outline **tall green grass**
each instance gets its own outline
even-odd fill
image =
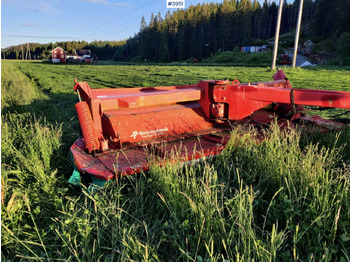
[[[59,90],[46,75],[52,68],[36,73],[32,64],[20,63],[16,65],[34,80],[23,77],[21,84],[29,85],[27,89],[13,90],[21,85],[14,85],[2,91],[5,96],[2,118],[2,174],[1,178],[2,194],[2,260],[68,261],[348,261],[350,257],[350,192],[349,134],[348,130],[326,134],[303,135],[295,130],[280,130],[276,124],[264,133],[265,141],[260,141],[262,134],[249,127],[237,126],[232,130],[232,137],[225,151],[217,157],[186,164],[170,164],[163,167],[153,166],[149,172],[114,181],[93,195],[71,188],[65,181],[72,168],[67,166],[69,141],[77,137],[77,133],[69,134],[74,127],[70,109],[60,114],[59,109],[75,103],[75,98],[68,89],[68,79]],[[182,76],[202,77],[200,71],[186,67],[177,69]],[[56,119],[47,111],[48,118],[44,118],[41,110],[51,106],[56,109]],[[12,67],[14,75],[8,74],[2,81],[7,80],[23,73]],[[12,90],[21,94],[12,98],[5,90]],[[65,77],[69,74],[63,66],[56,66]],[[304,71],[296,70],[293,74],[302,76]],[[24,96],[30,98],[23,104],[24,99],[15,100]],[[31,96],[20,93],[31,90]],[[264,69],[261,74],[272,74]],[[250,73],[241,68],[241,74]],[[331,71],[329,75],[343,73]],[[62,82],[63,76],[55,75]],[[211,74],[223,74],[219,70]],[[145,72],[146,66],[139,71]],[[150,68],[152,74],[156,68]],[[98,69],[91,67],[92,72]]]
[[[346,260],[350,251],[348,246],[349,236],[349,166],[339,168],[339,159],[342,152],[338,147],[326,148],[313,143],[302,148],[300,134],[294,130],[280,131],[277,125],[265,134],[266,138],[265,142],[257,143],[258,134],[252,129],[238,128],[233,131],[231,143],[223,154],[216,158],[204,160],[200,163],[170,164],[163,167],[153,166],[149,172],[137,178],[131,177],[111,183],[94,195],[84,193],[77,198],[69,198],[59,217],[55,218],[55,231],[62,246],[61,256],[86,261],[104,260],[169,261],[183,260],[190,261],[310,261],[333,261]]]
[[[2,109],[13,106],[22,106],[30,104],[38,95],[38,93],[35,88],[30,82],[26,76],[17,69],[14,65],[10,63],[6,63],[6,65],[3,65],[1,69],[1,103]]]
[[[32,104],[36,99],[46,97],[16,68],[10,64],[2,68],[2,113],[1,144],[1,162],[2,224],[2,257],[11,256],[34,258],[49,257],[49,252],[46,248],[46,242],[50,234],[47,225],[50,215],[55,212],[56,204],[58,200],[57,193],[66,191],[58,188],[57,170],[53,167],[61,145],[62,132],[60,127],[48,123],[43,119],[36,119],[34,114],[36,107]]]

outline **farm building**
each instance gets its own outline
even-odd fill
[[[66,61],[66,51],[60,47],[57,47],[51,51],[52,61],[54,63],[65,63]]]
[[[68,61],[73,62],[82,62],[91,63],[93,60],[91,53],[92,52],[88,49],[76,49],[74,54],[67,54],[67,57]]]
[[[258,52],[262,52],[267,50],[267,46],[265,45],[261,46],[247,46],[241,47],[241,52],[249,52],[253,53]]]
[[[87,62],[88,64],[88,62],[92,62],[93,59],[91,53],[90,49],[76,49],[75,54],[78,57],[83,61]]]

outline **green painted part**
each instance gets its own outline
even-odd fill
[[[80,186],[80,177],[81,179],[79,171],[74,168],[73,172],[70,178],[69,177],[68,183],[78,186]]]
[[[91,175],[90,176],[92,183],[89,185],[87,189],[82,189],[85,190],[89,193],[94,193],[96,192],[105,185],[105,183],[111,181],[106,181],[102,179],[97,178]],[[68,181],[68,183],[81,187],[81,177],[80,173],[77,169],[74,163],[72,154],[70,154],[74,169],[72,174]]]
[[[87,191],[90,193],[94,193],[98,191],[100,189],[104,187],[105,183],[110,182],[108,181],[94,177],[95,176],[90,176],[92,181],[90,185],[88,186]]]
[[[72,162],[73,166],[74,169],[72,174],[68,181],[68,183],[78,186],[80,186],[81,181],[81,177],[79,172],[76,167],[74,163],[73,156],[71,152],[70,154],[70,158]]]

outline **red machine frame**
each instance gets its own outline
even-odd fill
[[[154,153],[163,159],[170,156],[173,151],[181,152],[180,157],[182,161],[186,161],[220,153],[224,148],[230,137],[230,121],[238,120],[242,122],[248,122],[252,120],[256,124],[264,124],[269,123],[277,116],[281,123],[298,119],[303,119],[328,128],[339,128],[344,125],[333,121],[317,118],[304,117],[302,113],[303,109],[302,105],[343,108],[350,109],[350,92],[298,89],[293,89],[289,81],[282,70],[273,75],[274,81],[241,84],[237,79],[232,82],[225,80],[215,80],[201,81],[197,85],[138,88],[93,89],[85,82],[76,82],[74,89],[78,94],[81,101],[76,106],[83,138],[76,141],[71,147],[74,163],[80,174],[88,174],[93,177],[105,181],[117,177],[148,169],[150,152]],[[272,104],[272,111],[263,109]]]

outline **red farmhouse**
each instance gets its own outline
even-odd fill
[[[57,47],[51,51],[52,58],[52,62],[55,63],[65,63],[66,61],[66,51],[60,47]]]

